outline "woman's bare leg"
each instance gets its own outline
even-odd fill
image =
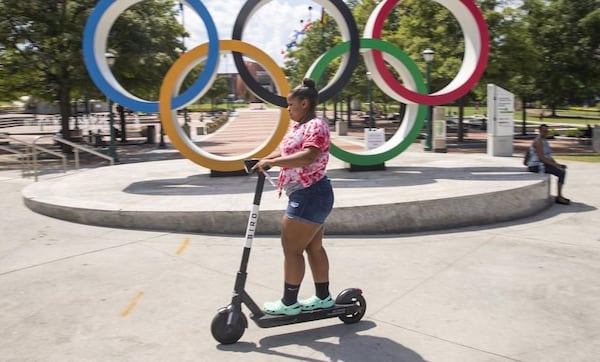
[[[309,244],[322,229],[322,225],[318,225],[292,219],[284,216],[282,223],[282,231],[281,238],[284,255],[284,277],[285,283],[293,285],[300,285],[305,273],[305,262],[303,253]]]
[[[322,225],[308,245],[306,249],[309,263],[312,272],[314,283],[320,283],[329,282],[329,263],[326,251],[322,245],[324,230]]]

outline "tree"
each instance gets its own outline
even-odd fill
[[[523,9],[526,13],[530,31],[533,41],[538,50],[538,59],[540,66],[535,78],[535,85],[540,91],[544,100],[552,111],[553,116],[556,116],[556,109],[559,105],[569,102],[578,103],[598,95],[600,79],[600,65],[597,58],[600,45],[598,30],[600,22],[600,13],[597,0],[584,0],[578,1],[552,0],[548,1],[536,0],[524,0]]]
[[[337,26],[334,21],[329,20],[321,21],[316,19],[308,30],[304,39],[298,44],[297,48],[290,53],[289,58],[286,62],[286,73],[290,75],[290,80],[291,84],[300,84],[306,72],[316,59],[328,49],[334,46],[341,40],[341,36],[337,30]],[[329,75],[333,74],[331,65],[324,74],[321,79],[314,79],[318,87],[322,87],[326,84]]]
[[[487,20],[490,32],[490,59],[484,77],[485,83],[494,83],[515,93],[522,96],[530,95],[535,92],[534,80],[539,64],[537,55],[538,51],[529,34],[528,24],[524,20],[525,15],[521,9],[505,8],[498,12],[488,13]]]
[[[553,109],[561,103],[591,101],[600,94],[600,35],[600,11],[597,0],[570,1],[566,0],[476,0],[488,25],[490,45],[490,53],[486,70],[482,78],[468,96],[483,101],[487,92],[486,83],[494,83],[513,92],[526,101],[544,99]],[[414,60],[424,74],[426,66],[421,53],[425,48],[432,48],[436,53],[432,68],[432,92],[442,89],[455,77],[461,66],[464,52],[464,36],[457,20],[445,7],[433,1],[404,0],[396,6],[385,22],[382,38],[400,48]],[[296,80],[324,51],[318,45],[321,39],[320,32],[310,32],[297,51],[293,53],[293,59],[286,70]],[[345,86],[344,94],[359,98],[365,97],[367,84],[364,65],[361,61],[354,73],[354,78]],[[354,17],[361,32],[370,14],[380,1],[372,0],[352,1]],[[331,24],[326,25],[326,34],[334,34],[337,30],[337,26],[330,28]],[[374,99],[380,99],[379,90],[375,89]],[[337,43],[327,43],[327,49]],[[466,97],[459,101],[464,105]]]
[[[172,1],[160,0],[146,0],[135,5],[123,13],[115,23],[110,33],[108,44],[108,48],[115,51],[117,56],[113,69],[115,76],[124,87],[136,96],[146,99],[158,99],[163,78],[173,63],[177,60],[184,50],[183,37],[188,35],[175,17],[177,11]],[[195,75],[201,72],[202,66],[198,66],[187,76],[183,88],[195,79]]]
[[[83,27],[97,0],[3,0],[0,5],[0,96],[11,97],[30,95],[45,101],[58,101],[62,122],[62,135],[70,139],[69,124],[71,97],[100,96],[100,92],[91,82],[84,64],[82,54]],[[148,0],[133,6],[122,14],[112,27],[107,46],[119,56],[113,71],[122,85],[132,93],[141,97],[157,95],[161,80],[169,66],[179,55],[183,47],[180,39],[185,33],[175,17],[176,11],[171,1]]]
[[[460,68],[464,45],[463,36],[458,22],[446,8],[432,1],[425,1],[407,0],[397,7],[398,15],[398,27],[383,33],[384,39],[404,50],[419,66],[424,74],[426,66],[422,53],[425,49],[430,48],[435,51],[435,57],[431,67],[431,91],[434,92],[442,88],[452,80]]]
[[[286,63],[286,73],[290,76],[292,84],[298,84],[304,76],[306,72],[316,59],[320,57],[324,52],[338,44],[342,41],[341,35],[335,22],[329,16],[325,22],[319,21],[314,22],[303,41],[299,44],[298,48],[290,53],[290,58]],[[335,97],[329,101],[335,102],[341,99],[358,99],[363,101],[367,101],[367,85],[366,68],[362,59],[354,70],[353,75],[344,88],[339,97]],[[369,1],[356,1],[350,2],[349,6],[352,10],[357,23],[358,29],[361,35],[369,13],[376,5],[375,1]],[[335,59],[327,68],[320,79],[316,80],[318,86],[323,87],[330,81],[339,68],[341,59]],[[382,97],[382,93],[374,87],[373,90],[373,98],[378,99]]]
[[[484,99],[487,92],[485,85],[489,83],[493,83],[514,93],[523,101],[523,124],[522,133],[526,133],[525,123],[526,119],[525,107],[527,103],[540,96],[535,85],[535,78],[540,65],[538,59],[538,49],[534,44],[529,29],[529,25],[526,20],[526,13],[519,7],[505,7],[497,11],[495,9],[486,11],[485,15],[490,35],[490,55],[488,64],[479,86],[475,91],[480,99]]]
[[[219,100],[227,98],[229,92],[228,83],[228,79],[224,77],[219,77],[215,79],[213,85],[206,91],[207,92],[203,95],[211,100],[211,105],[213,112],[216,108],[216,105]]]

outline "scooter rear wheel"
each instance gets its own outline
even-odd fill
[[[237,342],[242,336],[247,326],[247,320],[244,314],[240,312],[228,310],[223,311],[219,311],[212,320],[211,327],[211,333],[216,340],[222,344],[232,344]],[[228,324],[228,320],[231,320],[231,325]]]
[[[366,301],[362,294],[359,290],[355,289],[346,289],[340,293],[336,299],[336,304],[356,304],[357,309],[354,313],[346,315],[339,315],[340,320],[347,324],[351,324],[359,322],[365,314],[366,310]]]

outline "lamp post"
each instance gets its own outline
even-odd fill
[[[77,131],[79,130],[78,115],[78,103],[76,99],[74,102],[73,109],[73,113],[75,120],[75,130]]]
[[[108,96],[109,104],[109,128],[110,132],[109,151],[109,156],[112,157],[114,162],[118,162],[118,156],[116,150],[115,143],[115,139],[114,120],[112,111],[113,103],[112,99]],[[109,67],[113,66],[115,62],[115,55],[111,53],[104,53]]]
[[[434,58],[435,53],[432,49],[428,48],[422,52],[424,59],[426,63],[426,83],[427,93],[430,94],[431,84],[431,64]],[[426,140],[424,148],[425,151],[431,151],[432,149],[432,106],[428,106],[427,119],[427,127]]]
[[[371,72],[366,72],[366,74],[368,81],[368,92],[369,112],[369,126],[371,129],[374,128],[373,108],[372,99],[372,89],[371,91],[372,83],[372,76]]]

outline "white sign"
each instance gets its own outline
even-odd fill
[[[366,149],[368,150],[376,148],[384,144],[385,142],[385,133],[383,128],[364,128],[364,134],[366,145]]]
[[[488,84],[487,89],[488,93],[487,98],[488,126],[488,134],[495,136],[513,136],[514,132],[514,94],[504,89],[493,84]]]

